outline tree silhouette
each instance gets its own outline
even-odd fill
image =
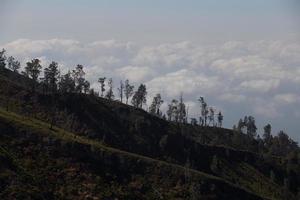
[[[109,87],[105,97],[110,100],[113,100],[114,99],[113,88],[113,81],[111,77],[108,81],[108,87]]]
[[[31,80],[32,86],[32,91],[35,92],[35,90],[39,74],[40,74],[42,67],[40,63],[40,60],[38,59],[34,59],[30,62],[27,62],[26,65],[25,70],[23,74],[24,74],[28,77],[31,78],[32,82]]]
[[[5,51],[6,53],[5,49],[2,49],[2,51],[0,51],[0,69],[4,69],[6,65],[6,60]]]
[[[160,107],[163,103],[164,101],[162,99],[160,94],[156,94],[156,96],[154,97],[149,109],[149,112],[154,115],[161,116],[162,116],[162,112],[160,111]]]
[[[203,121],[204,126],[207,126],[207,117],[209,112],[208,110],[208,106],[204,99],[204,97],[201,97],[197,100],[200,102],[201,108],[201,121]]]
[[[99,84],[100,82],[100,86],[101,88],[100,89],[101,93],[101,97],[103,97],[105,90],[105,81],[106,77],[102,77],[98,79]]]
[[[62,76],[61,77],[59,84],[59,88],[60,92],[65,93],[70,93],[75,92],[75,82],[70,71],[68,71],[68,73]]]
[[[56,62],[52,62],[48,67],[44,69],[44,80],[43,78],[44,83],[47,87],[51,93],[52,93],[56,92],[58,87],[57,84],[60,72],[59,72],[58,68],[58,64]]]
[[[121,102],[123,103],[123,98],[124,88],[124,84],[122,80],[121,79],[120,84],[118,90]]]
[[[221,112],[221,110],[218,114],[218,126],[221,127],[222,127],[223,119],[224,118]]]
[[[75,69],[75,70],[72,71],[72,75],[75,83],[75,88],[76,92],[82,93],[82,92],[84,88],[85,80],[84,75],[85,77],[85,73],[83,69],[83,66],[78,64]]]
[[[7,60],[8,68],[14,72],[18,72],[18,71],[20,67],[20,62],[16,60],[15,59],[14,57],[10,56]]]
[[[128,79],[125,81],[125,85],[124,90],[126,100],[126,104],[128,104],[128,102],[129,98],[135,93],[133,91],[134,87],[132,84],[131,86]]]
[[[142,105],[146,103],[146,97],[147,93],[146,89],[146,85],[142,84],[138,87],[138,89],[134,94],[132,98],[132,104],[133,106],[138,108],[142,108]]]

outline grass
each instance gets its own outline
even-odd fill
[[[35,134],[41,134],[44,136],[50,136],[66,142],[73,142],[81,144],[87,145],[102,152],[112,154],[116,154],[126,158],[130,158],[157,166],[161,168],[169,168],[181,171],[183,173],[188,170],[189,173],[193,176],[199,177],[199,179],[204,180],[208,180],[212,182],[221,182],[230,186],[231,187],[246,191],[251,194],[255,194],[253,192],[235,185],[232,183],[221,178],[192,169],[188,169],[180,165],[174,164],[140,155],[132,153],[109,147],[98,141],[93,140],[80,136],[57,127],[53,127],[51,130],[49,124],[39,120],[22,116],[12,112],[8,112],[1,108],[0,109],[0,120],[5,122],[11,124],[18,129],[23,130],[28,130]]]

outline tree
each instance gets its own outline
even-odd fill
[[[75,88],[76,92],[82,93],[82,92],[84,88],[85,78],[84,79],[85,73],[83,69],[83,66],[78,64],[75,69],[75,70],[72,71],[72,75],[75,83]]]
[[[268,125],[264,126],[264,131],[263,138],[264,144],[268,147],[270,146],[273,138],[271,134],[271,130],[272,128],[270,124],[266,124]]]
[[[132,104],[133,106],[138,108],[142,108],[142,105],[146,103],[146,97],[147,93],[146,89],[146,85],[142,84],[138,87],[138,89],[134,94],[132,98]]]
[[[90,85],[89,81],[86,80],[84,81],[83,90],[85,94],[89,93],[90,89]]]
[[[119,94],[121,102],[123,103],[123,98],[124,88],[124,84],[122,80],[120,81],[120,85],[118,89]]]
[[[213,107],[209,107],[209,117],[208,115],[209,123],[207,124],[211,124],[211,122],[214,127],[215,122],[214,118],[214,114],[215,112]]]
[[[221,112],[221,110],[218,114],[218,126],[221,127],[222,127],[223,118],[224,118]]]
[[[14,72],[18,72],[18,71],[20,67],[20,62],[16,60],[15,59],[14,57],[10,56],[10,58],[9,56],[7,60],[8,68],[10,69]]]
[[[2,49],[2,51],[0,51],[0,69],[4,69],[6,65],[6,60],[5,51],[6,53],[5,49]]]
[[[154,97],[149,109],[149,112],[154,115],[161,116],[162,116],[162,114],[160,110],[160,106],[162,105],[164,101],[162,99],[160,94],[156,94],[156,96]]]
[[[204,97],[201,97],[197,100],[200,102],[201,108],[201,112],[202,120],[204,121],[204,125],[207,126],[207,121],[208,111],[209,113],[207,103],[205,102]]]
[[[198,123],[196,118],[191,118],[191,125],[192,125],[196,126],[197,124]]]
[[[186,118],[187,114],[186,111],[186,107],[183,101],[183,94],[181,93],[179,102],[178,107],[178,120],[180,123],[184,123],[186,122]]]
[[[102,98],[105,91],[105,81],[106,77],[102,77],[98,79],[99,84],[100,82],[100,85],[101,89],[100,87],[101,95]]]
[[[107,92],[105,97],[110,100],[113,100],[114,99],[113,88],[113,81],[111,77],[108,81],[108,86],[109,88]]]
[[[48,67],[44,69],[44,82],[47,88],[51,93],[55,93],[56,92],[58,87],[57,84],[60,72],[59,72],[58,68],[58,64],[56,62],[52,62]]]
[[[32,82],[32,90],[34,93],[35,89],[37,83],[38,77],[41,71],[42,67],[40,63],[40,60],[38,59],[33,59],[31,62],[27,62],[26,65],[24,74],[28,77],[31,78]]]
[[[60,81],[59,84],[59,90],[63,93],[71,93],[75,91],[75,83],[73,77],[72,79],[72,75],[70,71],[68,71],[68,73],[62,76]]]
[[[246,127],[243,120],[241,119],[240,119],[237,126],[237,130],[242,133],[246,133],[247,132],[243,130],[246,128]]]
[[[247,131],[247,135],[248,135],[253,138],[255,138],[257,129],[255,122],[255,121],[254,117],[250,116],[249,115],[247,121],[244,121],[245,125],[246,123]]]
[[[128,78],[125,82],[125,86],[124,91],[126,100],[126,104],[128,104],[128,99],[132,96],[134,92],[133,93],[134,86],[132,85],[130,85]]]
[[[179,118],[179,107],[178,100],[175,99],[174,98],[168,106],[167,114],[168,118],[169,121],[173,121],[178,122]]]

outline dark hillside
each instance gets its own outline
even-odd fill
[[[0,194],[2,199],[84,199],[88,198],[93,199],[142,199],[189,199],[196,195],[198,199],[240,199],[240,195],[245,199],[263,199],[220,179],[200,172],[175,165],[103,146],[100,143],[88,140],[56,128],[53,132],[48,129],[46,124],[33,119],[24,121],[20,116],[0,111],[1,145],[1,169],[0,181],[2,190]],[[26,183],[20,189],[22,181]],[[23,176],[28,176],[25,181]]]
[[[0,117],[1,146],[14,157],[23,168],[29,170],[31,174],[41,174],[33,180],[44,181],[43,176],[49,177],[50,183],[44,188],[37,189],[45,194],[55,194],[51,197],[75,197],[79,190],[74,189],[74,185],[80,185],[80,191],[88,191],[89,195],[95,195],[106,196],[103,192],[107,190],[111,197],[115,195],[127,199],[149,199],[156,188],[161,188],[161,193],[170,199],[182,199],[191,194],[190,189],[196,187],[204,188],[203,198],[220,199],[238,199],[239,194],[247,191],[263,198],[276,199],[293,199],[297,191],[299,173],[296,159],[294,166],[284,158],[260,154],[255,151],[258,144],[256,140],[251,139],[246,136],[227,129],[212,127],[193,126],[189,124],[180,124],[167,121],[152,115],[143,110],[126,105],[116,101],[112,101],[92,95],[73,93],[59,93],[51,94],[43,92],[41,88],[34,93],[30,90],[30,81],[26,78],[8,71],[0,76],[0,104],[2,108]],[[96,188],[103,183],[106,189],[100,190]],[[57,128],[49,130],[52,121]],[[241,139],[242,143],[234,142],[237,136]],[[63,179],[59,184],[54,183],[58,179]],[[3,167],[10,170],[10,164]],[[19,81],[15,81],[19,76],[23,78]],[[57,174],[61,170],[66,174]],[[40,185],[32,182],[31,186]],[[99,177],[101,184],[96,182]],[[110,182],[113,186],[109,190]],[[57,187],[64,191],[59,192]],[[11,111],[6,113],[3,109]],[[254,198],[250,194],[249,199]]]

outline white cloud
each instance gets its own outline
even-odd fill
[[[278,79],[271,79],[269,80],[255,80],[243,81],[240,85],[240,90],[247,90],[259,92],[267,92],[271,90],[277,89],[280,84],[280,80]]]
[[[299,104],[300,102],[300,96],[295,94],[289,93],[285,94],[279,94],[274,97],[274,100],[280,103],[285,104],[293,104],[298,102]]]
[[[130,66],[126,66],[116,70],[116,73],[123,79],[129,79],[130,81],[137,82],[143,82],[154,76],[154,72],[151,68],[147,67]]]
[[[219,96],[220,100],[222,100],[230,102],[234,102],[236,103],[241,102],[246,100],[246,96],[237,94],[225,93],[227,94],[223,94]]]

